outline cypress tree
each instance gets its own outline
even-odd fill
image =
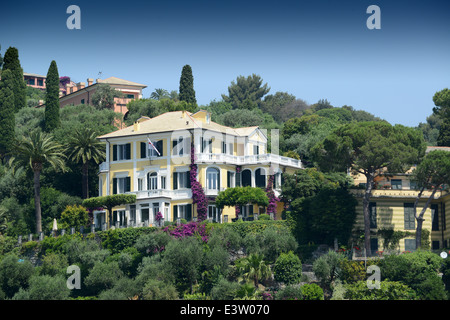
[[[15,112],[26,106],[26,86],[23,74],[23,70],[20,64],[19,58],[19,54],[17,48],[13,47],[9,47],[5,53],[3,60],[3,64],[2,73],[6,70],[10,70],[12,74],[13,87],[14,97],[14,108]]]
[[[0,83],[0,156],[2,159],[6,155],[10,153],[14,144],[15,134],[15,128],[14,91],[14,81],[12,73],[9,69],[2,72],[2,79]]]
[[[192,69],[189,65],[185,65],[182,70],[181,77],[180,76],[179,96],[179,100],[181,101],[185,101],[188,103],[196,105],[197,103],[195,96],[193,81]]]
[[[60,125],[60,120],[59,89],[59,76],[57,66],[55,61],[53,60],[50,65],[47,75],[46,82],[46,92],[45,111],[44,115],[45,125],[45,132],[51,132]]]

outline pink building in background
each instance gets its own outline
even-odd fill
[[[24,72],[23,74],[26,85],[32,87],[44,90],[46,89],[46,83],[45,85],[46,80],[46,76],[35,74],[30,73],[26,73]]]
[[[65,90],[61,90],[66,93],[60,96],[60,107],[67,105],[87,104],[91,105],[92,103],[91,98],[93,93],[97,90],[98,84],[107,84],[116,90],[122,92],[124,97],[122,98],[115,98],[114,111],[125,115],[128,110],[126,106],[129,101],[142,98],[142,90],[148,86],[114,77],[110,77],[106,79],[97,79],[95,83],[92,78],[87,78],[87,86],[85,82],[80,82],[75,84],[67,82]]]

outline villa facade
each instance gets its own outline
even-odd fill
[[[415,238],[415,233],[417,225],[413,210],[415,200],[419,193],[418,185],[412,179],[412,174],[414,167],[403,174],[392,174],[375,178],[375,186],[372,192],[369,209],[370,210],[371,242],[372,252],[383,251],[383,238],[377,234],[378,231],[384,229],[407,232],[412,233],[400,241],[399,248],[402,251],[412,251],[416,250]],[[446,228],[450,221],[450,193],[446,190],[438,190],[435,194],[430,206],[425,210],[423,229],[430,231],[429,240],[431,245],[431,249],[437,250],[443,248],[448,248],[450,245],[450,228]],[[351,190],[358,200],[358,204],[356,209],[358,213],[357,220],[354,227],[355,230],[364,230],[363,201],[365,189]],[[422,195],[417,207],[417,215],[421,212],[425,204],[433,190],[425,190]],[[361,176],[355,176],[354,179],[356,185],[365,184],[365,177]],[[450,152],[450,148],[442,147],[428,147],[427,152],[437,149],[446,150]]]
[[[231,187],[240,186],[248,186],[266,188],[269,175],[274,175],[274,190],[276,195],[280,194],[281,176],[283,172],[291,173],[303,167],[301,161],[276,154],[268,153],[268,139],[264,131],[258,127],[234,128],[225,127],[211,121],[211,113],[204,111],[193,113],[185,111],[177,111],[163,114],[153,118],[142,117],[133,125],[99,137],[106,145],[106,161],[99,165],[99,196],[106,195],[129,193],[136,195],[136,203],[114,208],[111,213],[100,211],[94,211],[94,222],[96,226],[145,226],[155,224],[156,213],[160,212],[165,221],[174,221],[178,219],[193,220],[197,217],[196,204],[193,204],[190,182],[191,146],[193,146],[197,168],[197,179],[203,187],[205,194],[208,199],[208,219],[217,222],[231,222],[235,217],[235,208],[226,207],[220,211],[213,202],[219,192]],[[265,212],[266,208],[250,204],[241,208],[242,218],[248,221]],[[277,212],[274,218],[280,218],[284,207],[282,203],[278,203]]]

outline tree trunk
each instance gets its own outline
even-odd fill
[[[366,253],[370,255],[371,254],[370,233],[370,215],[369,208],[371,193],[373,188],[374,178],[374,173],[370,172],[366,174],[366,188],[363,200],[363,204],[364,226],[364,237]]]
[[[415,217],[417,221],[416,236],[416,249],[419,249],[421,246],[421,238],[423,222],[425,219],[423,218],[425,213],[431,202],[434,197],[435,194],[438,189],[437,185],[432,192],[432,193],[426,202],[419,215],[417,217],[416,212],[416,208],[418,201],[418,199],[416,199],[414,210]]]
[[[82,195],[83,199],[87,199],[88,197],[88,162],[82,164]]]
[[[36,227],[36,231],[38,234],[43,231],[42,230],[41,213],[40,192],[40,170],[35,170],[33,171],[34,175],[34,195],[35,211]]]

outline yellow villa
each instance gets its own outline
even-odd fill
[[[115,208],[108,214],[104,211],[94,211],[94,222],[97,227],[107,228],[109,226],[123,227],[130,226],[147,226],[155,224],[155,219],[158,212],[162,214],[164,221],[174,221],[178,219],[195,220],[197,216],[196,207],[192,202],[192,192],[190,186],[191,142],[194,148],[197,177],[208,199],[208,219],[217,222],[231,222],[235,217],[235,208],[225,207],[222,211],[215,207],[214,200],[219,192],[228,188],[238,186],[266,187],[269,175],[274,175],[274,193],[279,196],[282,172],[292,173],[302,168],[302,161],[267,152],[268,148],[267,133],[258,127],[232,128],[220,125],[212,121],[210,112],[201,110],[195,113],[184,111],[168,112],[153,118],[142,117],[132,125],[97,138],[106,143],[106,161],[99,165],[99,196],[106,195],[129,193],[136,195],[136,203]],[[241,215],[244,220],[250,220],[265,212],[266,208],[250,204],[241,208]],[[275,219],[280,219],[283,208],[283,203],[278,203]],[[272,136],[272,150],[277,150],[275,132]]]
[[[376,234],[378,230],[385,229],[391,229],[397,231],[409,232],[411,235],[400,240],[399,247],[400,251],[412,251],[416,250],[415,235],[417,224],[413,211],[414,203],[419,192],[417,185],[410,177],[414,167],[403,174],[390,174],[378,177],[375,181],[375,186],[371,195],[369,208],[371,233],[374,235],[371,238],[371,247],[373,252],[378,250],[382,251],[384,246],[382,237]],[[431,245],[431,249],[436,250],[450,247],[450,229],[447,228],[447,222],[450,217],[450,193],[446,190],[440,190],[435,193],[434,198],[425,212],[424,218],[423,229],[430,231],[428,240]],[[364,230],[363,203],[364,189],[351,190],[358,200],[358,204],[356,209],[358,213],[354,228],[356,230]],[[420,213],[432,192],[431,190],[425,190],[417,206],[417,214]],[[361,175],[353,176],[356,185],[365,184],[365,177]],[[450,148],[444,147],[428,147],[427,152],[437,149],[445,150],[450,152]]]

